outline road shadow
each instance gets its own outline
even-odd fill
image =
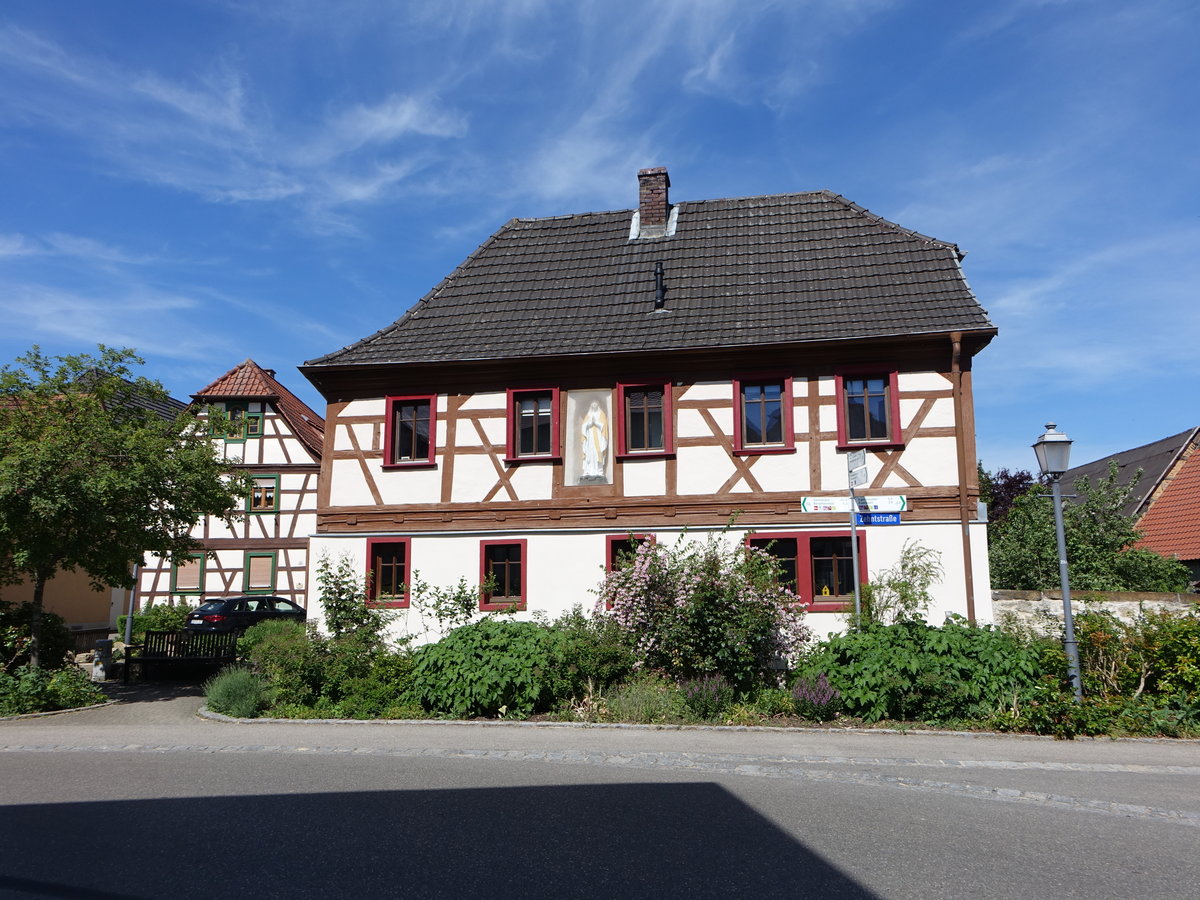
[[[781,897],[870,898],[874,895],[717,784],[636,784],[359,792],[20,805],[7,807],[0,823],[0,895],[17,897],[170,898],[322,897],[653,898]]]
[[[130,703],[142,703],[171,701],[183,697],[204,697],[203,683],[192,680],[183,681],[137,681],[126,684],[119,681],[102,682],[97,685],[110,700],[118,700]]]

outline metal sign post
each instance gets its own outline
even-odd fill
[[[850,509],[850,521],[852,536],[852,558],[854,593],[855,623],[859,623],[861,615],[861,593],[859,573],[859,562],[857,526],[859,500],[854,493],[855,486],[867,484],[866,457],[865,449],[858,449],[847,454]]]

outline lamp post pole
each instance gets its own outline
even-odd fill
[[[1059,567],[1064,618],[1064,647],[1067,659],[1069,675],[1076,703],[1080,703],[1082,699],[1081,673],[1077,642],[1074,629],[1062,509],[1062,499],[1060,481],[1061,475],[1053,475],[1051,484],[1054,509]]]
[[[1054,509],[1059,569],[1064,616],[1064,647],[1067,659],[1069,675],[1076,704],[1082,701],[1081,671],[1073,620],[1062,508],[1061,477],[1068,469],[1071,440],[1065,434],[1056,431],[1055,423],[1047,423],[1047,430],[1033,446],[1042,474],[1050,477]]]

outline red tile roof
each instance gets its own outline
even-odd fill
[[[1183,560],[1200,560],[1200,448],[1194,442],[1185,459],[1139,521],[1138,526],[1144,535],[1138,545],[1167,556],[1174,555]]]
[[[316,457],[320,458],[323,442],[324,420],[275,378],[274,370],[264,369],[251,359],[247,359],[192,396],[195,401],[236,400],[264,400],[272,403],[297,437]]]

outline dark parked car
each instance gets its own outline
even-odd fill
[[[192,632],[241,632],[259,622],[270,619],[287,619],[303,624],[307,618],[306,610],[290,600],[274,596],[238,596],[208,601],[199,606],[189,615],[184,628]]]

